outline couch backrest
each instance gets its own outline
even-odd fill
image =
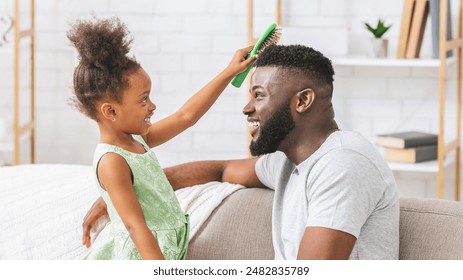
[[[400,259],[420,259],[424,260],[441,259],[463,259],[463,203],[444,200],[417,198],[401,198],[400,203]]]
[[[273,259],[274,255],[272,243],[271,228],[271,212],[273,200],[273,191],[266,189],[240,189],[225,199],[202,226],[190,243],[188,259]],[[443,200],[419,198],[400,198],[400,259],[463,259],[463,203]]]

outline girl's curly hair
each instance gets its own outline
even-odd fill
[[[133,39],[129,37],[129,32],[125,24],[121,22],[117,17],[106,19],[78,20],[73,24],[67,34],[68,38],[77,50],[79,55],[79,63],[74,72],[73,81],[74,96],[71,101],[77,109],[85,114],[92,119],[97,120],[97,113],[96,102],[107,98],[115,101],[119,103],[122,101],[122,91],[128,87],[128,76],[140,68],[140,64],[132,57],[128,56]]]

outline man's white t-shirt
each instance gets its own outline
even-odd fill
[[[256,163],[256,173],[261,182],[275,191],[272,221],[272,233],[276,259],[296,259],[302,237],[306,228],[312,226],[330,228],[348,233],[358,238],[349,259],[398,259],[399,247],[399,202],[397,186],[391,170],[373,145],[358,133],[347,131],[336,131],[330,135],[318,150],[303,162],[297,166],[288,160],[284,153],[278,152],[262,156]]]

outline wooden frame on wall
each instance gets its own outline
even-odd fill
[[[20,0],[15,0],[14,7],[14,17],[13,21],[14,39],[14,118],[13,123],[14,139],[13,164],[16,165],[20,163],[20,139],[23,134],[30,133],[30,157],[31,163],[35,163],[35,0],[30,0],[30,29],[20,30]],[[20,51],[20,41],[30,36],[30,114],[30,118],[28,122],[24,124],[20,124],[20,117],[19,113],[20,107],[19,101],[20,89],[20,67],[19,63]]]
[[[461,160],[461,132],[462,80],[462,67],[463,29],[463,0],[459,1],[458,36],[447,41],[447,17],[448,1],[444,0],[440,0],[439,35],[439,58],[440,62],[439,73],[439,122],[438,145],[438,164],[437,195],[438,198],[443,198],[444,190],[444,158],[454,151],[456,159],[455,162],[455,200],[459,201],[461,199],[460,188],[461,174],[460,176]],[[452,141],[446,144],[444,137],[445,115],[446,81],[447,51],[456,50],[457,62],[457,97],[456,104],[457,108],[456,132],[456,138]]]

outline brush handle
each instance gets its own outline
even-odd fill
[[[254,65],[254,62],[253,62],[242,72],[235,76],[233,80],[231,82],[232,85],[238,88],[240,88],[240,87],[247,76],[249,72]],[[258,51],[258,47],[260,46],[256,44],[249,54],[247,55],[245,59],[247,59],[252,56],[256,54]]]
[[[246,57],[246,59],[247,59],[258,53],[259,49],[266,39],[268,39],[269,34],[270,34],[274,31],[277,26],[275,23],[272,23],[265,31],[263,35],[262,35],[254,46],[254,47],[251,51]],[[231,82],[232,85],[238,88],[240,87],[248,74],[250,70],[254,65],[254,61],[246,70],[242,72],[235,76],[233,80]]]
[[[254,63],[251,64],[251,65],[242,72],[235,76],[231,82],[232,85],[238,88],[240,88],[240,87],[247,76],[252,67],[253,67]]]

